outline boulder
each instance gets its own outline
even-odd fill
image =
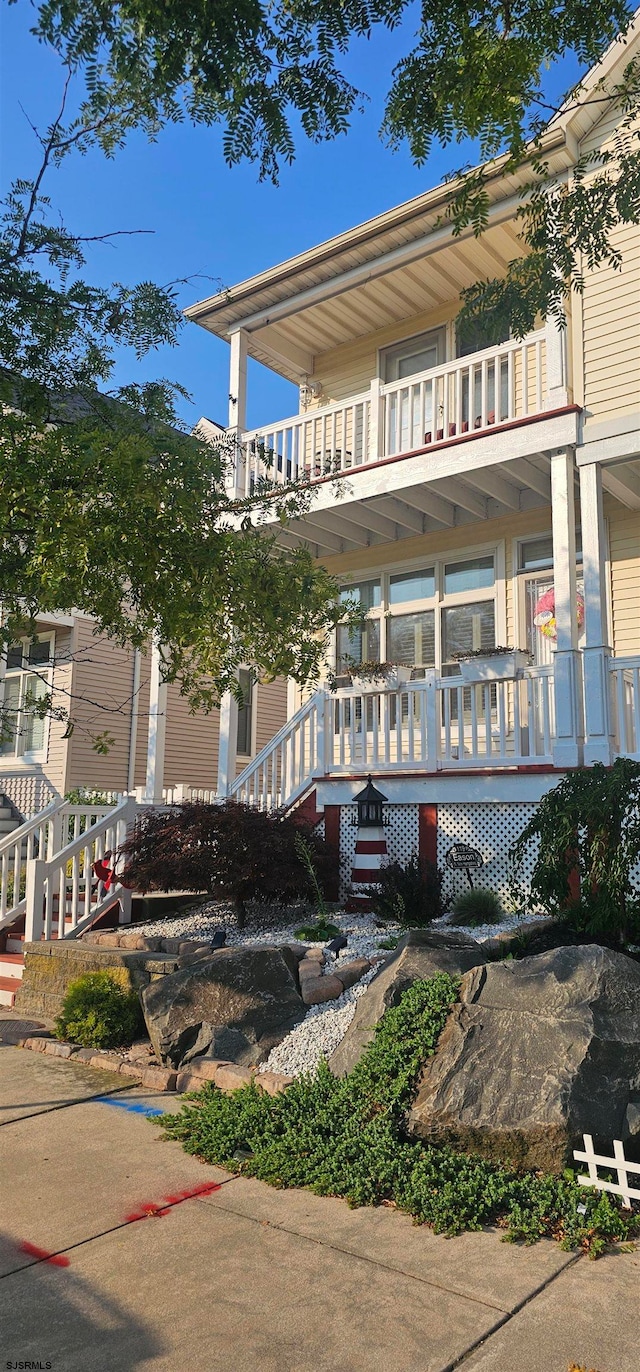
[[[460,998],[449,1017],[434,1056],[426,1063],[408,1120],[409,1133],[431,1143],[447,1143],[517,1167],[559,1172],[572,1160],[572,1151],[586,1132],[604,1139],[628,1139],[640,1125],[636,1103],[640,1101],[640,965],[624,955],[595,945],[558,948],[518,961],[489,964],[468,973],[462,980]]]
[[[240,1046],[246,1062],[245,1044],[254,1045],[253,1061],[258,1062],[304,1017],[305,1008],[298,990],[296,961],[289,948],[246,946],[216,951],[207,958],[200,958],[174,972],[154,980],[143,990],[142,1003],[149,1036],[157,1056],[166,1065],[177,1068],[197,1043],[199,1052],[205,1052],[213,1043],[216,1057],[223,1056],[222,1046],[234,1042]]]
[[[458,933],[415,928],[409,931],[399,942],[396,949],[385,961],[357,1002],[356,1012],[344,1038],[329,1059],[329,1067],[335,1075],[342,1076],[351,1070],[373,1038],[376,1025],[388,1008],[397,1005],[403,992],[417,980],[430,977],[441,971],[456,975],[482,964],[484,957],[482,946],[471,938]]]

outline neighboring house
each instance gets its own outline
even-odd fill
[[[282,546],[306,545],[368,610],[360,632],[338,631],[329,668],[339,677],[337,691],[289,692],[289,724],[227,788],[257,805],[288,804],[312,794],[348,877],[355,835],[351,802],[370,771],[387,798],[390,855],[407,857],[414,847],[442,861],[455,838],[474,843],[487,863],[485,881],[506,885],[506,850],[543,794],[566,769],[640,751],[640,228],[616,229],[623,269],[586,272],[584,296],[573,295],[566,331],[550,321],[521,342],[488,335],[462,345],[454,326],[462,287],[499,273],[522,251],[515,215],[528,172],[504,174],[498,161],[490,174],[488,228],[479,240],[469,231],[455,238],[442,219],[452,186],[440,186],[187,310],[190,319],[231,344],[229,429],[237,434],[236,491],[244,496],[262,475],[282,484],[305,477],[317,486],[311,510],[280,534]],[[555,117],[544,138],[546,160],[561,179],[583,153],[610,147],[618,117],[593,88],[601,76],[614,85],[639,44],[637,25],[626,43],[617,42],[587,80],[582,101]],[[247,358],[251,356],[300,387],[300,413],[246,432]],[[456,654],[489,649],[510,644],[530,654],[530,665],[477,667],[478,684],[462,684]],[[349,685],[344,674],[347,659],[400,663],[408,682]],[[224,713],[231,755],[235,733],[233,704]]]

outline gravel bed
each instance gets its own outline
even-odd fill
[[[259,1066],[258,1072],[273,1071],[295,1077],[307,1072],[313,1072],[323,1058],[328,1058],[343,1039],[355,1013],[357,999],[362,995],[377,969],[372,967],[359,982],[334,1001],[310,1007],[305,1018],[270,1054],[267,1060]]]

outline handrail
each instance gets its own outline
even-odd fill
[[[451,375],[460,370],[466,370],[471,366],[481,365],[485,361],[492,361],[497,355],[506,355],[510,352],[516,352],[523,348],[545,340],[545,330],[537,330],[520,340],[510,339],[501,344],[493,345],[484,349],[410,375],[398,381],[384,383],[380,389],[383,396],[423,381],[427,381],[434,377]]]
[[[265,810],[279,808],[284,805],[289,805],[300,796],[318,770],[324,770],[324,729],[326,692],[319,690],[303,704],[259,753],[230,784],[228,794],[232,797],[236,796]]]
[[[130,893],[124,890],[117,878],[114,885],[101,896],[92,888],[91,871],[94,862],[104,856],[107,848],[112,852],[118,849],[125,835],[128,822],[137,812],[137,803],[127,796],[117,806],[104,813],[82,833],[77,835],[63,847],[46,859],[32,859],[27,862],[26,887],[26,923],[25,934],[27,941],[38,940],[43,932],[46,939],[52,936],[54,907],[57,900],[58,937],[75,937],[115,900],[130,902]],[[70,883],[70,931],[66,931],[67,905],[67,887]],[[81,808],[70,805],[69,811]],[[80,916],[81,905],[85,912]],[[84,865],[81,871],[81,857]]]
[[[322,691],[318,691],[300,707],[251,761],[245,767],[235,778],[229,787],[229,794],[232,795],[242,787],[243,780],[264,763],[277,746],[286,741],[297,725],[310,715],[313,709],[326,694]]]
[[[242,444],[261,438],[265,435],[287,427],[313,421],[340,411],[346,407],[368,402],[370,398],[370,391],[368,390],[354,395],[350,395],[343,400],[309,409],[302,413],[269,423],[264,424],[250,431],[243,431],[239,437]]]

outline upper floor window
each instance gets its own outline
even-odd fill
[[[54,634],[41,634],[31,639],[25,638],[8,646],[3,696],[4,736],[0,744],[0,755],[31,758],[44,753],[47,721],[33,710],[34,704],[45,697],[51,691],[54,648]]]
[[[406,340],[381,351],[382,380],[387,383],[398,381],[444,364],[446,357],[446,334],[444,329],[438,329]]]

